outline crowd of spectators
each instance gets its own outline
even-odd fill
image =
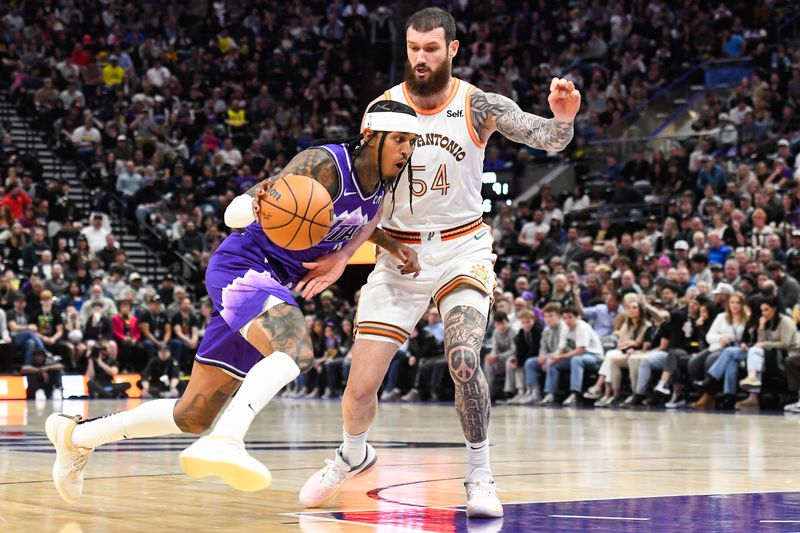
[[[130,3],[88,0],[0,5],[0,86],[22,114],[30,117],[60,155],[75,160],[82,183],[94,191],[91,214],[74,210],[67,181],[44,173],[34,156],[17,150],[9,133],[2,135],[0,226],[5,271],[0,278],[0,305],[9,316],[1,340],[21,354],[26,372],[42,376],[59,368],[91,375],[93,395],[119,395],[105,375],[148,367],[148,393],[177,394],[180,372],[187,373],[211,310],[208,302],[191,298],[170,276],[154,284],[133,269],[110,230],[109,216],[125,217],[136,232],[146,225],[180,255],[187,267],[177,272],[202,293],[202,270],[227,230],[221,223],[226,205],[265,174],[272,174],[315,138],[349,136],[356,131],[364,103],[389,86],[393,40],[402,40],[398,13],[372,2],[348,1],[288,3],[275,1]],[[624,116],[642,105],[657,89],[700,60],[750,56],[756,71],[725,98],[710,92],[695,126],[701,141],[673,146],[668,153],[640,151],[622,165],[610,157],[601,178],[616,187],[606,199],[584,194],[579,186],[567,199],[543,193],[529,205],[502,206],[487,219],[497,240],[499,288],[486,347],[486,374],[493,386],[521,398],[538,397],[524,370],[541,343],[558,350],[561,313],[570,331],[583,330],[581,320],[605,327],[604,351],[619,341],[620,327],[607,314],[591,315],[598,301],[619,301],[632,290],[650,299],[639,303],[659,310],[663,287],[672,287],[681,304],[691,307],[719,289],[722,280],[748,295],[769,289],[765,268],[777,261],[793,276],[800,270],[795,229],[800,209],[794,178],[800,69],[786,48],[770,46],[787,1],[710,5],[700,1],[678,5],[662,1],[584,4],[578,9],[554,2],[440,2],[456,16],[461,44],[453,74],[516,100],[522,108],[548,117],[547,88],[553,75],[573,80],[584,94],[574,142],[563,157],[585,157],[589,141],[617,135]],[[335,287],[315,301],[303,302],[318,359],[315,369],[289,388],[292,395],[334,396],[342,390],[349,368],[354,302]],[[395,358],[384,391],[385,400],[447,397],[440,317],[432,308]],[[647,197],[665,206],[666,219],[631,225],[610,214],[580,225],[576,216],[606,206],[640,203]],[[534,154],[495,136],[487,151],[486,169],[518,168]],[[600,370],[612,398],[620,397],[621,363]],[[577,360],[599,367],[584,357],[542,362],[539,377],[554,376]],[[668,322],[663,310],[638,321],[649,333]],[[786,294],[777,311],[794,309]],[[607,390],[604,380],[590,394]]]

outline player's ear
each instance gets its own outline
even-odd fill
[[[371,141],[374,136],[374,131],[370,128],[365,128],[362,132],[363,139],[366,144],[367,144]]]
[[[450,44],[448,48],[450,58],[453,59],[457,54],[460,45],[459,41],[454,39]]]

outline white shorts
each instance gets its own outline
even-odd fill
[[[399,260],[384,250],[380,250],[375,268],[362,288],[356,315],[356,338],[390,342],[401,345],[405,342],[414,326],[425,313],[432,299],[437,308],[443,299],[457,288],[470,287],[477,290],[486,299],[487,305],[496,285],[494,270],[495,256],[492,251],[493,239],[488,227],[477,221],[468,225],[454,238],[450,232],[430,232],[414,239],[403,238],[403,234],[389,230],[386,232],[417,251],[421,268],[419,276],[414,280],[411,275],[401,275],[398,269]]]

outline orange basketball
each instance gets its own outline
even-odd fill
[[[334,209],[332,200],[328,192],[322,184],[307,176],[289,174],[276,181],[261,197],[259,203],[259,220],[263,230],[269,239],[277,245],[288,250],[302,250],[310,248],[321,242],[327,233],[333,221]]]

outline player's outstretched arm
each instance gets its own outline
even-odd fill
[[[322,184],[333,198],[338,194],[339,181],[334,161],[326,150],[315,148],[309,148],[294,156],[280,172],[269,178],[263,179],[243,194],[235,198],[226,209],[224,219],[227,226],[233,228],[244,228],[255,220],[257,215],[257,204],[254,200],[260,194],[264,194],[271,184],[283,177],[290,174],[309,176]]]
[[[483,141],[487,140],[493,132],[497,131],[510,140],[543,150],[556,152],[564,149],[573,138],[573,121],[580,107],[581,96],[571,81],[554,78],[551,83],[551,91],[548,98],[554,117],[549,119],[522,111],[518,104],[506,97],[495,93],[487,93],[476,89],[471,96],[471,118],[473,127]]]

